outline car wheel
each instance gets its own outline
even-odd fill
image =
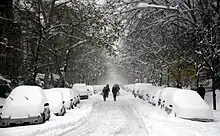
[[[71,109],[74,109],[74,103],[71,104]]]
[[[66,110],[64,106],[63,106],[61,110],[61,114],[59,115],[64,116],[66,112]]]

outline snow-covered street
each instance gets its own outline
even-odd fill
[[[64,116],[54,116],[47,122],[43,124],[37,125],[25,126],[6,128],[0,128],[0,136],[13,136],[15,135],[26,136],[76,136],[74,135],[81,136],[159,136],[163,135],[168,136],[218,136],[220,133],[220,111],[214,111],[214,117],[215,121],[209,123],[186,120],[178,118],[168,114],[164,111],[157,107],[155,107],[140,99],[136,98],[129,92],[122,90],[120,96],[117,97],[117,101],[113,101],[112,95],[110,94],[109,98],[104,102],[101,95],[97,94],[93,96],[89,99],[81,102],[81,106],[70,111]]]
[[[86,122],[85,124],[79,127],[74,129],[65,135],[66,136],[71,136],[75,135],[82,136],[111,136],[115,135],[124,136],[134,136],[134,135],[138,136],[147,135],[148,131],[144,124],[135,108],[124,98],[126,98],[131,95],[126,95],[124,96],[120,96],[118,101],[113,101],[112,97],[110,95],[110,97],[105,103],[101,98],[101,96],[97,96],[96,95],[93,109],[92,114]]]

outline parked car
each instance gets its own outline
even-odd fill
[[[166,87],[168,88],[163,89],[161,95],[160,100],[161,98],[163,108],[168,114],[172,114],[180,118],[192,120],[201,121],[212,121],[214,120],[212,111],[211,109],[205,101],[201,98],[197,92],[191,90],[187,90],[175,88]]]
[[[89,85],[87,85],[87,90],[90,96],[91,96],[95,93],[94,92],[93,86]]]
[[[80,84],[75,84],[73,85],[73,89],[77,89],[79,92],[80,96],[80,100],[83,99],[88,99],[89,95],[86,85],[87,84],[82,84],[84,83]]]
[[[136,97],[137,96],[141,99],[148,100],[149,98],[149,96],[146,96],[146,93],[149,89],[150,88],[152,87],[152,84],[148,83],[136,83],[134,87],[134,91],[131,93]]]
[[[3,106],[6,98],[4,98],[0,97],[0,116],[1,118],[2,110]]]
[[[5,102],[2,109],[2,113],[0,121],[0,126],[11,126],[23,124],[35,124],[44,123],[45,121],[50,119],[50,111],[49,104],[45,95],[40,87],[36,86],[19,86],[12,90],[12,91],[8,97],[5,101]]]
[[[62,93],[64,100],[64,105],[66,109],[73,109],[74,108],[73,103],[73,95],[71,91],[71,89],[67,88],[53,88],[49,90]]]
[[[73,101],[75,108],[77,105],[78,103],[79,105],[80,101],[80,95],[78,89],[74,88],[71,89],[73,90],[71,90],[73,94],[74,100]]]
[[[66,111],[66,109],[64,105],[65,103],[63,95],[61,92],[52,91],[49,89],[44,89],[44,93],[45,93],[50,106],[51,111],[57,116],[61,116],[65,115]]]

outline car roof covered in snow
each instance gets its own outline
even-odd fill
[[[10,116],[13,118],[25,118],[29,116],[37,116],[41,114],[39,113],[42,113],[44,109],[44,105],[47,101],[47,99],[41,88],[37,86],[19,86],[15,88],[14,88],[6,100],[3,106],[2,115],[2,117],[6,117]],[[14,112],[15,111],[17,112]]]
[[[46,95],[47,98],[50,103],[52,102],[53,103],[58,103],[63,101],[64,99],[63,94],[61,92],[57,91],[52,91],[49,89],[45,89],[43,90]]]
[[[63,95],[63,97],[65,101],[68,100],[73,97],[73,96],[72,92],[70,88],[52,88],[49,90],[53,91],[57,91],[62,93]]]

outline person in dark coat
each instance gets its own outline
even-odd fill
[[[109,85],[108,84],[103,88],[102,92],[103,94],[103,98],[105,102],[106,100],[106,99],[108,96],[109,90],[110,92]]]
[[[118,84],[115,84],[112,88],[112,90],[114,101],[116,101],[116,97],[119,92],[120,88]]]
[[[107,99],[110,91],[110,89],[108,83],[106,86],[107,92]]]
[[[198,93],[202,98],[204,100],[206,90],[205,89],[202,84],[201,86],[200,84],[200,86],[197,90]]]

